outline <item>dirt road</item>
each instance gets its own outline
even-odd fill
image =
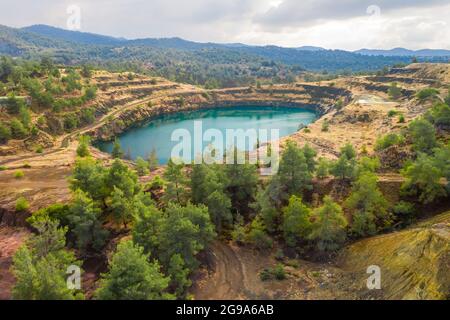
[[[204,270],[204,273],[198,281],[195,281],[192,291],[196,299],[200,300],[211,299],[216,299],[220,300],[227,299],[255,299],[264,297],[264,287],[258,276],[260,269],[274,263],[269,258],[251,250],[216,241],[210,247],[206,257],[208,266],[208,270]]]

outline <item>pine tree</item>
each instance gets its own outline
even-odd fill
[[[83,294],[78,290],[72,290],[67,287],[67,267],[74,265],[80,266],[80,263],[75,259],[75,255],[65,249],[65,237],[67,229],[59,228],[59,222],[45,217],[33,224],[33,227],[37,230],[37,234],[32,236],[25,245],[20,248],[13,257],[13,263],[11,270],[16,279],[12,292],[13,299],[23,300],[63,300],[84,299]]]
[[[281,184],[285,189],[285,191],[288,196],[293,195],[302,195],[304,191],[312,189],[311,181],[312,177],[308,162],[302,150],[298,148],[294,142],[288,141],[281,158],[278,173],[279,180]]]
[[[188,275],[192,272],[185,266],[185,262],[180,254],[176,254],[171,257],[169,264],[168,273],[171,279],[170,286],[175,290],[175,295],[179,298],[184,298],[186,289],[190,287],[192,283]]]
[[[149,163],[142,158],[141,157],[137,157],[136,162],[136,170],[138,175],[141,176],[145,176],[149,174]]]
[[[216,190],[209,195],[206,200],[206,204],[212,221],[216,227],[216,232],[221,233],[224,227],[232,224],[233,218],[231,211],[231,201],[227,195],[223,191]]]
[[[317,178],[322,179],[324,179],[328,177],[329,173],[329,162],[324,158],[320,158],[317,167],[316,174]]]
[[[338,249],[344,242],[346,238],[346,233],[345,228],[347,224],[342,208],[337,203],[333,202],[331,197],[327,196],[324,199],[324,203],[322,207],[315,209],[313,214],[314,220],[311,233],[309,236],[310,239],[316,242],[316,246],[319,251],[332,251]]]
[[[371,235],[375,234],[378,230],[390,225],[390,214],[387,212],[388,204],[377,185],[377,177],[375,174],[368,172],[364,172],[353,185],[352,191],[349,197],[345,202],[345,206],[353,215],[352,231],[357,235],[362,236]]]
[[[283,230],[284,238],[286,242],[289,246],[296,246],[298,242],[307,240],[309,235],[311,231],[311,210],[305,205],[300,197],[295,196],[291,196],[288,206],[283,209]]]
[[[100,210],[95,205],[92,199],[87,194],[80,190],[77,190],[70,205],[68,219],[70,223],[70,230],[75,235],[77,247],[84,252],[85,252],[91,247],[96,250],[100,250],[102,247],[108,235],[107,231],[103,229],[99,220]]]
[[[159,161],[157,155],[156,150],[153,148],[149,156],[148,157],[149,170],[152,171],[153,171],[158,167],[159,163]]]
[[[119,139],[116,138],[114,142],[113,147],[111,154],[114,159],[120,159],[124,157],[124,153],[120,144],[120,143]]]
[[[166,189],[163,197],[163,201],[167,204],[171,202],[181,204],[185,204],[187,200],[187,191],[186,186],[188,182],[185,175],[183,171],[185,165],[181,164],[177,164],[170,159],[167,165],[166,171],[164,173],[164,177],[167,182]]]
[[[100,282],[100,286],[95,294],[96,298],[102,300],[155,300],[170,299],[174,298],[170,294],[166,293],[170,280],[161,273],[159,264],[156,261],[152,263],[148,262],[148,255],[144,254],[142,247],[133,244],[130,240],[121,242],[111,260],[108,273],[102,275]]]
[[[77,155],[78,156],[84,158],[82,157],[87,157],[90,155],[89,148],[90,140],[89,136],[81,136],[79,139],[79,143],[76,151]]]

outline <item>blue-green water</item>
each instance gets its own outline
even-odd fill
[[[252,129],[258,130],[267,129],[267,137],[258,134],[259,143],[263,143],[272,140],[271,129],[278,129],[280,139],[297,131],[301,125],[307,125],[316,120],[316,114],[311,111],[297,108],[279,107],[264,107],[260,106],[250,107],[237,106],[193,111],[162,116],[151,121],[147,125],[129,130],[118,137],[123,150],[134,159],[138,157],[146,158],[154,148],[156,152],[160,163],[165,164],[171,156],[173,148],[181,141],[171,141],[172,135],[176,129],[186,129],[194,139],[194,124],[201,122],[203,135],[209,129],[218,129],[223,135],[223,143],[215,141],[208,141],[202,142],[204,149],[211,145],[217,150],[229,147],[226,138],[227,129],[241,129],[245,130]],[[112,152],[113,142],[102,142],[97,145],[103,152]],[[247,143],[244,151],[252,151],[255,146]],[[194,150],[194,141],[190,144]],[[193,160],[194,154],[193,149],[191,155]]]

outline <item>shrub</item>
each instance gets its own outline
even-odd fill
[[[272,240],[267,234],[261,218],[258,215],[253,221],[251,225],[251,229],[248,236],[251,243],[255,246],[260,249],[267,249],[272,247],[273,246],[273,242]]]
[[[81,111],[81,114],[80,119],[81,117],[81,122],[85,124],[92,124],[95,120],[95,109],[93,108],[86,108]]]
[[[0,166],[0,171],[4,171],[8,169],[7,168],[6,166]]]
[[[97,88],[94,86],[89,86],[91,87],[86,88],[83,98],[84,101],[88,101],[92,100],[96,98]]]
[[[393,117],[397,115],[398,114],[400,113],[396,110],[390,110],[388,113],[388,117]]]
[[[149,174],[149,163],[142,158],[140,157],[138,157],[135,162],[136,162],[136,170],[138,175],[140,176],[144,176]]]
[[[440,103],[436,104],[435,104],[431,110],[429,110],[425,116],[426,119],[437,126],[447,127],[450,126],[450,108],[447,104]]]
[[[16,212],[21,212],[25,211],[29,209],[29,204],[27,200],[23,197],[21,197],[17,199],[15,207]]]
[[[278,280],[282,280],[286,279],[286,273],[282,264],[276,264],[278,265],[274,268],[273,273],[276,279]]]
[[[417,91],[416,97],[420,100],[425,100],[432,97],[433,97],[440,93],[439,92],[437,89],[431,88],[425,88],[427,89],[423,89],[418,92]]]
[[[398,120],[399,123],[405,123],[405,118],[403,114],[400,114]]]
[[[263,281],[267,281],[272,279],[272,271],[268,268],[266,268],[262,270],[259,275],[262,282]]]
[[[36,153],[43,153],[43,146],[42,145],[38,145],[36,148]]]
[[[395,205],[393,209],[393,212],[397,220],[401,221],[404,223],[408,224],[412,222],[414,220],[415,216],[415,209],[413,204],[408,202],[402,201],[401,201]]]
[[[404,138],[402,135],[394,133],[390,133],[380,138],[376,141],[375,150],[378,151],[384,150],[394,145],[400,145],[404,142]]]
[[[157,175],[145,186],[150,190],[158,190],[162,189],[165,185],[165,181],[158,175]]]
[[[395,100],[401,97],[402,93],[401,89],[397,86],[397,83],[392,83],[389,88],[388,90],[388,94],[391,99]]]
[[[22,139],[26,137],[28,133],[27,129],[24,126],[18,119],[13,119],[10,124],[11,128],[12,137],[18,139]]]
[[[409,128],[409,133],[413,142],[413,149],[417,152],[431,153],[433,149],[437,145],[436,136],[436,130],[432,124],[428,121],[424,119],[417,119],[410,123]]]
[[[11,130],[8,126],[1,122],[0,123],[0,143],[4,143],[8,141],[11,138],[12,134]]]
[[[24,177],[24,172],[22,170],[18,170],[14,173],[14,177],[17,179],[20,179]]]
[[[76,150],[77,156],[82,157],[86,157],[90,155],[89,148],[90,141],[90,137],[89,136],[82,135],[79,139],[79,143],[77,148]]]
[[[320,158],[317,165],[316,174],[317,178],[322,179],[328,177],[329,173],[329,169],[330,165],[328,160],[324,158]]]
[[[419,201],[425,204],[431,203],[441,197],[445,197],[447,194],[445,188],[441,183],[441,179],[443,175],[442,169],[438,167],[431,157],[424,154],[420,154],[416,161],[405,168],[402,172],[403,175],[406,179],[401,189],[404,194],[411,196],[418,197]]]

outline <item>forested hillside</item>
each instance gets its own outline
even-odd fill
[[[132,70],[153,75],[163,76],[174,81],[206,86],[210,88],[239,86],[253,84],[259,81],[279,83],[291,82],[305,70],[329,74],[373,71],[398,64],[405,64],[411,62],[411,57],[391,56],[371,56],[338,50],[319,50],[285,48],[274,46],[248,46],[240,44],[229,45],[225,44],[199,43],[184,40],[179,38],[127,40],[94,34],[70,31],[42,25],[37,25],[20,29],[0,26],[0,53],[29,58],[35,58],[44,55],[54,56],[56,62],[72,65],[88,62],[94,65],[114,71]],[[445,59],[442,57],[427,57],[432,61]]]

